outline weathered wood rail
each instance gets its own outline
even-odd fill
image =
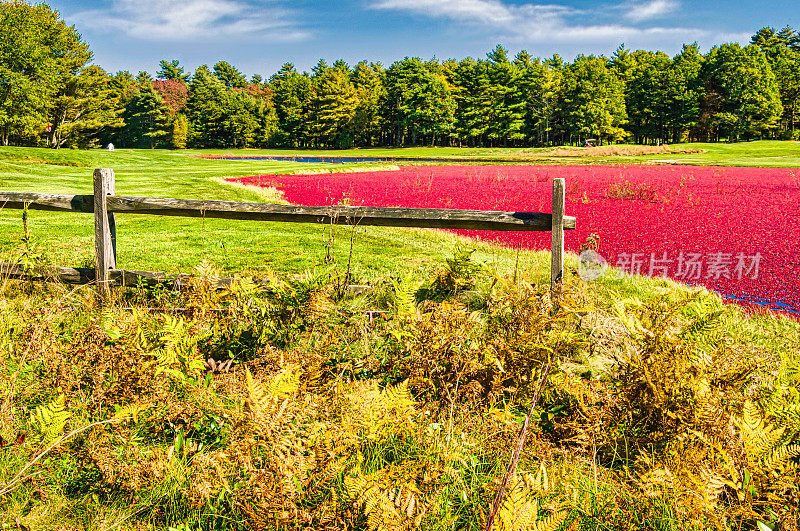
[[[575,229],[577,219],[565,215],[565,198],[564,179],[558,178],[553,180],[552,213],[380,207],[338,206],[315,207],[226,201],[122,196],[115,195],[115,182],[113,169],[96,169],[93,176],[94,190],[93,195],[70,195],[12,192],[0,192],[0,208],[93,213],[95,218],[95,269],[56,268],[32,276],[38,278],[54,278],[73,283],[95,282],[104,287],[112,283],[122,285],[165,283],[186,283],[186,276],[116,269],[116,231],[115,214],[134,214],[228,219],[235,220],[337,224],[353,224],[374,226],[507,231],[552,231],[551,249],[552,255],[551,280],[555,285],[563,276],[564,230]],[[32,275],[18,264],[0,264],[0,272],[15,278]]]

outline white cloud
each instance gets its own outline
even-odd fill
[[[625,15],[626,18],[632,21],[637,22],[663,17],[678,10],[681,5],[675,0],[652,0],[648,2],[630,4],[627,8]]]
[[[548,4],[525,4],[518,6],[505,4],[498,0],[379,0],[371,6],[378,9],[397,10],[408,11],[430,16],[454,19],[469,22],[477,21],[483,24],[500,25],[507,25],[515,23],[521,17],[528,19],[537,19],[543,22],[554,21],[564,15],[574,11],[570,7]]]
[[[717,38],[716,34],[706,29],[675,26],[642,26],[641,22],[675,12],[680,6],[677,0],[652,0],[644,2],[633,2],[629,0],[611,5],[606,4],[596,8],[580,10],[565,5],[529,3],[515,4],[502,0],[371,0],[370,7],[383,10],[394,10],[450,20],[490,33],[492,37],[519,44],[533,43],[546,45],[597,46],[616,46],[622,42],[634,46],[667,46],[674,47],[675,43]]]
[[[115,0],[109,9],[86,11],[75,14],[72,19],[79,23],[90,24],[95,28],[105,28],[111,31],[119,31],[137,39],[164,41],[198,41],[218,38],[251,36],[260,40],[281,41],[300,40],[308,37],[308,33],[300,29],[292,19],[289,11],[275,7],[261,7],[238,0]]]

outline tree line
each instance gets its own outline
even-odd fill
[[[267,79],[255,74],[248,80],[236,67],[224,61],[187,73],[177,60],[162,60],[157,73],[108,72],[92,63],[92,53],[73,25],[69,26],[49,7],[17,0],[0,3],[0,142],[4,145],[44,145],[54,147],[90,147],[111,142],[120,147],[158,148],[265,147],[340,148],[388,145],[537,146],[628,141],[638,143],[737,140],[760,138],[800,139],[797,121],[800,104],[800,33],[791,28],[758,30],[746,47],[733,42],[716,46],[704,55],[696,44],[685,44],[678,55],[619,47],[612,56],[580,55],[570,62],[556,55],[545,60],[522,51],[513,58],[499,45],[482,59],[445,60],[405,58],[385,67],[379,62],[362,61],[352,67],[340,59],[331,64],[321,59],[310,72],[300,72],[289,62]]]

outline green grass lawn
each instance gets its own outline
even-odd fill
[[[264,173],[287,173],[303,169],[320,170],[332,165],[288,163],[265,161],[215,161],[188,156],[183,152],[161,151],[61,151],[7,148],[0,151],[0,171],[0,190],[60,193],[92,193],[92,167],[107,167],[115,169],[117,195],[130,195],[242,201],[263,201],[257,192],[218,183],[215,179]],[[118,266],[131,269],[178,271],[190,270],[205,258],[225,271],[260,271],[266,267],[282,270],[300,270],[320,264],[327,253],[326,242],[331,237],[326,226],[140,216],[118,216]],[[452,236],[436,236],[417,230],[362,229],[357,236],[354,253],[357,273],[397,266],[450,251]],[[93,219],[90,215],[31,211],[29,223],[31,238],[48,263],[60,265],[80,265],[92,262]],[[8,210],[0,213],[0,247],[7,253],[17,248],[22,236],[21,210]],[[334,252],[341,260],[349,249],[349,231],[340,226],[335,232]],[[48,163],[30,162],[24,159],[40,160]]]

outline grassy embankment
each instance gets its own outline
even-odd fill
[[[316,265],[317,275],[276,278],[270,293],[245,284],[227,292],[210,291],[201,281],[189,293],[118,291],[110,303],[100,304],[92,290],[2,282],[0,321],[0,526],[35,529],[275,529],[279,528],[480,529],[539,379],[543,362],[552,357],[554,364],[496,529],[514,529],[514,522],[537,521],[537,529],[752,529],[759,521],[773,529],[798,528],[798,441],[800,324],[791,319],[749,314],[710,295],[661,280],[612,274],[591,284],[570,276],[555,306],[547,294],[548,256],[481,245],[469,260],[444,261],[463,240],[438,232],[372,229],[356,238],[356,275],[378,287],[368,296],[341,297],[337,290],[345,268],[347,229],[340,231],[336,263],[324,267],[324,227],[130,217],[120,221],[120,261],[131,267],[188,271],[202,262],[231,271],[294,271]],[[61,152],[58,162],[86,164],[74,167],[5,161],[0,189],[87,193],[92,166],[116,168],[119,194],[257,200],[255,193],[218,184],[209,178],[290,170],[292,164],[196,160],[166,152]],[[31,212],[33,249],[60,265],[91,257],[91,220],[79,216]],[[2,212],[2,244],[6,254],[20,253],[20,212]],[[0,153],[45,158],[52,152],[30,150]],[[465,287],[474,293],[466,303],[452,293]],[[212,366],[233,359],[232,370],[210,371]]]
[[[296,154],[334,156],[348,156],[405,157],[470,159],[478,161],[518,163],[545,163],[568,164],[595,163],[628,164],[651,163],[665,163],[734,166],[777,167],[800,167],[800,142],[778,141],[756,141],[731,144],[719,143],[699,143],[659,146],[617,145],[592,148],[569,147],[553,148],[473,148],[423,147],[396,149],[376,148],[345,150],[299,150],[285,149],[232,151],[228,150],[202,150],[203,154],[291,155]]]

